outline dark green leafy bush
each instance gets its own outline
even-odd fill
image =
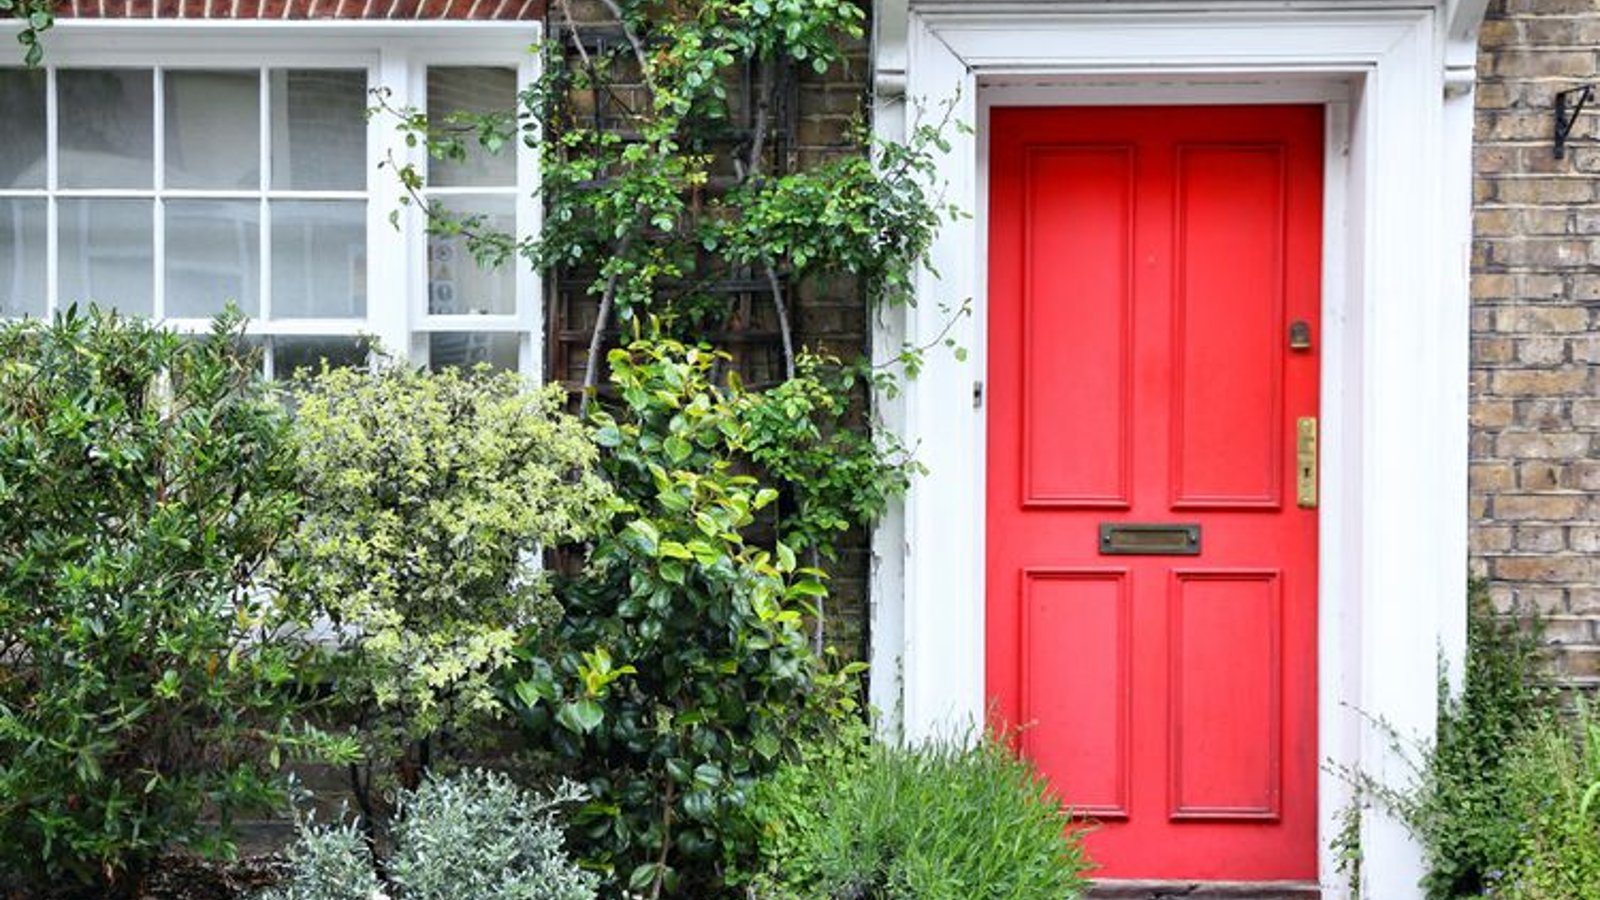
[[[31,879],[101,884],[106,892],[130,887],[153,856],[175,843],[212,854],[229,851],[229,824],[240,809],[272,806],[283,800],[282,753],[315,747],[343,758],[354,751],[293,726],[304,702],[291,683],[308,650],[285,631],[270,594],[273,552],[292,530],[299,510],[288,418],[266,392],[234,321],[219,321],[211,335],[193,341],[107,312],[68,312],[49,324],[31,321],[0,327],[0,640],[0,871]]]
[[[1537,638],[1516,623],[1497,617],[1480,585],[1472,588],[1466,667],[1462,693],[1453,700],[1442,687],[1437,742],[1427,755],[1421,790],[1404,804],[1405,815],[1424,846],[1430,870],[1424,883],[1430,900],[1480,896],[1497,874],[1507,871],[1521,853],[1523,816],[1508,771],[1509,749],[1522,743],[1553,715],[1551,698],[1536,676]]]
[[[354,826],[304,827],[290,852],[291,872],[287,882],[261,900],[498,900],[593,900],[595,876],[581,871],[568,857],[555,810],[582,797],[570,784],[548,799],[541,799],[493,773],[470,769],[451,778],[426,778],[416,791],[401,793],[392,851],[386,860],[387,884],[376,875],[368,847]]]
[[[892,433],[875,434],[850,417],[857,411],[850,400],[870,376],[859,366],[847,366],[834,359],[804,354],[797,360],[797,376],[760,393],[738,393],[738,416],[743,430],[739,448],[767,477],[785,486],[790,496],[779,525],[782,539],[792,548],[833,558],[840,534],[875,521],[893,498],[903,495],[921,468]]]
[[[1548,734],[1560,729],[1554,695],[1537,675],[1539,630],[1496,615],[1481,583],[1469,587],[1468,643],[1462,690],[1455,696],[1441,677],[1436,742],[1418,749],[1390,730],[1397,752],[1417,751],[1417,781],[1409,788],[1395,788],[1359,771],[1346,771],[1362,804],[1376,804],[1401,820],[1422,846],[1428,867],[1422,885],[1429,900],[1460,900],[1485,896],[1524,862],[1533,812],[1527,796],[1527,772],[1562,764],[1549,754]],[[1358,883],[1361,858],[1359,833],[1349,825],[1336,842],[1343,871]],[[1347,823],[1355,823],[1358,806],[1345,812]]]
[[[1574,722],[1549,718],[1530,731],[1508,753],[1504,773],[1505,790],[1512,799],[1513,826],[1517,853],[1505,870],[1485,873],[1489,895],[1507,900],[1600,900],[1600,715],[1582,705]]]
[[[593,546],[589,570],[567,580],[561,593],[566,612],[552,642],[526,647],[527,662],[509,689],[536,745],[554,750],[595,796],[576,818],[579,847],[630,889],[705,899],[721,889],[716,867],[749,853],[749,837],[736,829],[752,786],[809,737],[827,732],[853,709],[848,671],[834,675],[810,648],[804,619],[826,593],[821,572],[800,566],[792,549],[772,537],[762,538],[758,519],[779,496],[743,470],[751,426],[742,417],[746,396],[735,387],[719,388],[709,382],[718,354],[659,340],[612,352],[610,361],[621,408],[596,416],[596,439],[603,448],[602,465],[621,500],[610,525]]]
[[[1085,886],[1083,875],[1090,865],[1063,805],[1051,794],[1041,777],[1002,741],[990,737],[970,749],[941,744],[912,749],[869,744],[862,740],[812,749],[803,762],[788,766],[756,790],[752,816],[760,828],[763,869],[753,880],[755,894],[767,900],[1031,900],[1079,897]]]

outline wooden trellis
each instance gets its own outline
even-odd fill
[[[688,335],[731,354],[731,367],[748,386],[759,387],[782,381],[785,371],[781,331],[769,281],[761,270],[729,270],[704,252],[697,258],[692,280],[660,283],[659,291],[698,298],[706,312]],[[600,298],[589,291],[597,276],[593,268],[559,268],[547,275],[546,373],[575,392],[581,388]],[[798,76],[791,61],[776,66],[770,76],[763,170],[765,177],[783,176],[794,167],[799,101]],[[730,84],[730,125],[725,133],[708,136],[706,150],[723,159],[746,155],[757,132],[760,110],[756,72],[746,63]],[[567,114],[593,128],[609,130],[627,137],[632,131],[631,100],[644,101],[644,92],[597,85],[568,92]],[[627,41],[621,30],[612,26],[578,24],[572,28],[552,15],[546,25],[565,53],[576,59],[574,32],[591,59],[607,55]],[[616,347],[632,326],[615,316],[604,334],[604,348]],[[732,187],[737,180],[732,172],[714,175],[700,200]],[[792,315],[794,295],[788,279],[780,276],[777,287],[782,302]]]

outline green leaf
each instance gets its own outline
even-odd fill
[[[514,693],[524,706],[530,708],[537,706],[545,699],[551,699],[548,695],[546,690],[534,681],[525,679],[515,682]]]
[[[651,523],[645,520],[639,519],[629,523],[626,530],[633,538],[640,552],[649,556],[657,556],[660,537],[658,529]]]
[[[673,464],[680,464],[689,458],[693,451],[692,445],[679,435],[674,434],[667,437],[664,442],[663,446]]]
[[[154,690],[158,697],[169,700],[174,699],[179,695],[181,687],[180,678],[176,670],[168,669],[163,674],[162,678],[155,686]]]
[[[674,585],[681,585],[685,583],[687,576],[687,570],[683,563],[671,560],[663,560],[659,565],[658,570],[662,580]]]
[[[563,704],[555,717],[557,722],[569,731],[580,734],[590,734],[604,721],[604,712],[599,704],[591,700],[580,700]]]
[[[690,541],[687,546],[695,561],[703,567],[709,567],[717,565],[726,558],[724,553],[715,546],[703,540],[697,539]]]
[[[692,771],[686,761],[680,758],[673,757],[666,760],[665,766],[669,775],[679,784],[687,784],[693,776]]]
[[[790,596],[801,596],[817,598],[826,597],[828,593],[826,587],[816,581],[807,580],[794,582],[787,591]]]
[[[655,862],[638,865],[631,873],[627,882],[631,891],[642,892],[650,888],[654,883],[660,870],[659,866]]]

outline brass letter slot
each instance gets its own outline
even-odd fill
[[[1099,528],[1100,540],[1099,552],[1103,555],[1200,555],[1201,527],[1197,524],[1133,524],[1101,523]]]

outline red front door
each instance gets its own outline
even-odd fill
[[[1307,484],[1300,435],[1318,416],[1322,114],[1317,107],[1001,108],[992,113],[987,554],[987,682],[1000,721],[1020,729],[1019,744],[1076,812],[1098,824],[1087,840],[1101,878],[1311,880],[1317,876],[1317,523],[1314,463]]]

